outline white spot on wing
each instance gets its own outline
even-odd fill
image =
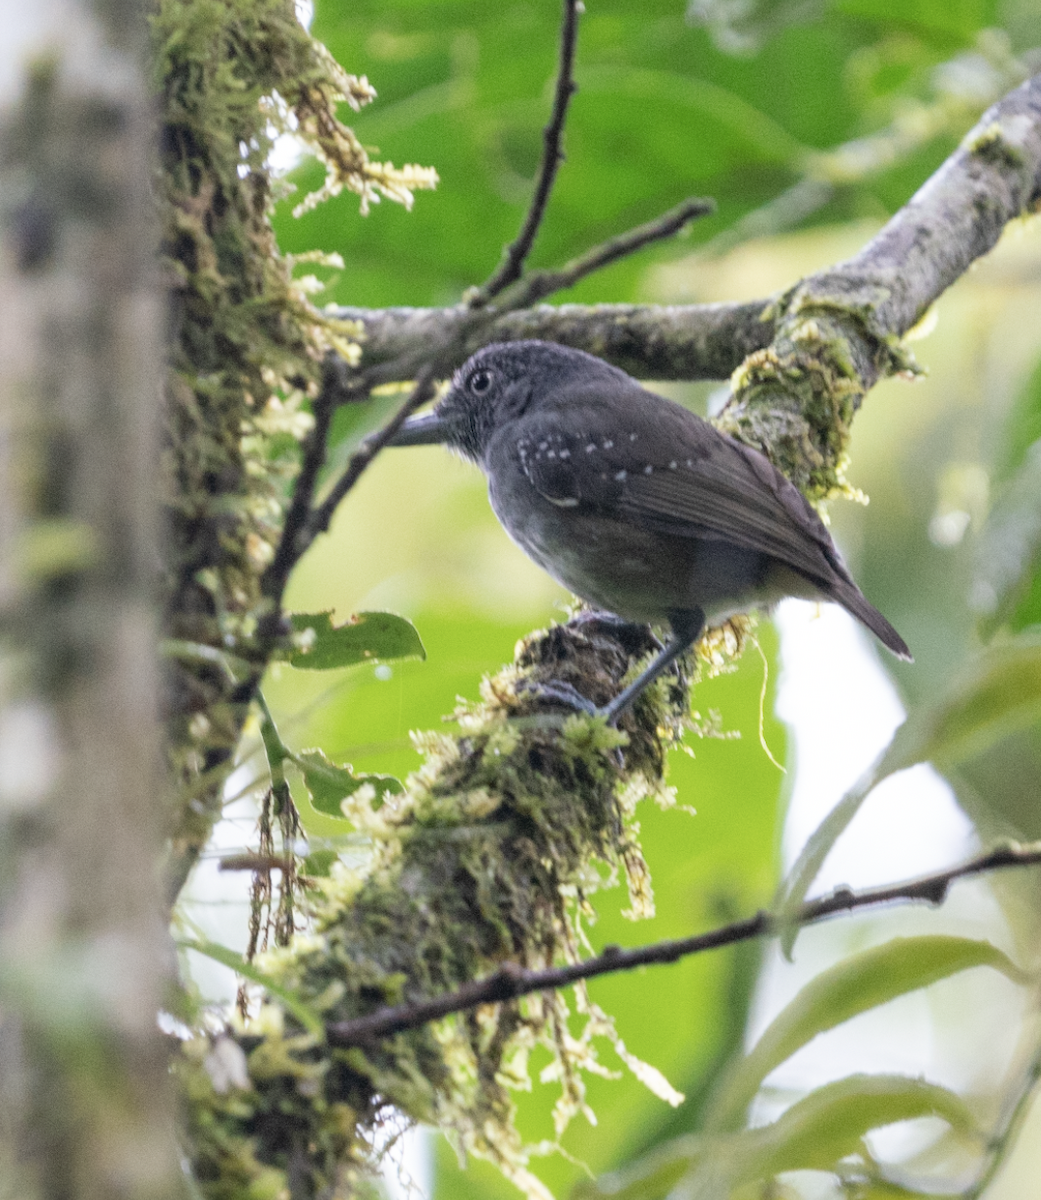
[[[625,481],[627,477],[627,471],[623,469],[617,472],[614,477],[615,480],[621,482]]]

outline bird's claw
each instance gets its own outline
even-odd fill
[[[601,717],[606,716],[608,725],[614,726],[620,713],[611,713],[610,706],[598,707],[580,693],[571,684],[564,682],[542,682],[528,681],[522,686],[524,690],[536,695],[540,699],[558,703],[591,717]],[[614,746],[609,753],[618,770],[624,770],[625,758],[621,746]]]
[[[589,716],[603,715],[604,711],[583,695],[571,684],[564,682],[544,682],[526,681],[523,686],[523,690],[536,696],[541,700],[558,703]]]

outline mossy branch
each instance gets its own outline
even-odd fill
[[[538,970],[523,970],[514,963],[506,963],[491,976],[465,984],[458,991],[382,1010],[327,1029],[326,1035],[335,1046],[359,1045],[489,1003],[495,1003],[547,990],[564,988],[581,981],[653,965],[670,965],[688,956],[779,933],[784,923],[777,916],[762,910],[754,915],[700,934],[625,949],[613,944],[597,955],[575,963]],[[1041,864],[1041,844],[1003,844],[949,869],[888,886],[861,890],[839,887],[830,894],[802,904],[789,921],[803,928],[839,914],[905,902],[938,905],[945,901],[952,884],[958,880],[1007,868]]]
[[[164,228],[163,254],[172,307],[163,466],[167,513],[163,625],[171,642],[211,651],[167,659],[164,714],[168,759],[183,801],[170,816],[169,895],[175,899],[220,813],[222,783],[256,688],[279,639],[281,590],[301,550],[296,534],[303,523],[299,505],[284,516],[284,497],[298,466],[297,450],[316,418],[327,429],[329,410],[306,411],[322,395],[323,365],[332,352],[348,365],[357,361],[356,325],[317,311],[278,249],[269,220],[274,194],[267,161],[275,132],[291,127],[311,143],[328,168],[322,196],[345,188],[360,195],[363,207],[381,195],[411,205],[413,189],[435,184],[434,171],[374,163],[334,111],[341,100],[356,109],[376,95],[367,81],[347,74],[299,23],[292,0],[160,0],[153,19],[154,78],[161,114],[157,191]],[[300,478],[302,502],[309,499],[324,452],[324,428],[317,429]]]
[[[455,988],[508,962],[532,970],[579,960],[581,918],[603,871],[624,877],[635,916],[652,911],[649,877],[633,828],[634,806],[645,796],[672,803],[662,781],[664,753],[686,724],[688,681],[675,675],[653,686],[617,731],[599,721],[546,708],[536,695],[539,681],[566,679],[599,703],[615,693],[626,674],[655,647],[649,633],[585,615],[522,642],[515,664],[483,686],[483,703],[459,714],[460,736],[426,735],[419,744],[427,759],[402,796],[390,797],[376,810],[362,788],[353,795],[351,813],[359,832],[371,840],[371,865],[362,874],[343,867],[310,898],[313,931],[259,961],[263,970],[331,1027],[389,1004],[408,1003]],[[542,1043],[554,1054],[562,1090],[556,1112],[558,1133],[584,1105],[584,1071],[597,1066],[596,1038],[602,1038],[667,1099],[679,1098],[654,1071],[630,1058],[610,1022],[579,987],[575,1000],[581,1032],[570,1028],[572,1016],[561,992],[491,1005],[360,1048],[310,1036],[290,1015],[270,1004],[246,1028],[186,1042],[177,1068],[184,1086],[189,1151],[200,1187],[213,1200],[242,1195],[267,1179],[295,1178],[301,1195],[347,1195],[367,1168],[381,1127],[392,1108],[410,1120],[430,1122],[452,1134],[462,1149],[489,1158],[530,1195],[544,1195],[514,1128],[508,1083],[531,1046]]]

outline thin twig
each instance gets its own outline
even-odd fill
[[[310,520],[297,538],[295,563],[318,534],[327,529],[335,509],[407,416],[432,395],[432,383],[437,363],[454,362],[455,355],[469,353],[470,336],[490,324],[488,316],[465,309],[456,309],[462,320],[443,333],[437,345],[431,346],[426,365],[417,376],[416,387],[406,404],[378,434],[366,441],[352,458],[340,479],[323,502],[312,512]],[[523,309],[554,292],[570,286],[587,275],[656,241],[672,236],[690,221],[713,211],[715,206],[711,200],[691,198],[652,221],[636,227],[593,248],[556,271],[541,271],[526,277],[502,297],[498,307],[501,313]],[[393,362],[382,371],[387,379],[394,377]],[[380,367],[370,368],[371,377],[379,376]],[[665,322],[667,310],[660,310],[658,320]]]
[[[672,236],[692,220],[711,214],[715,209],[714,201],[702,198],[690,198],[653,220],[635,227],[594,247],[557,270],[538,271],[525,277],[503,298],[503,306],[512,309],[524,308],[539,301],[552,293],[572,286],[586,276],[657,241]]]
[[[321,503],[314,507],[296,539],[296,554],[293,561],[297,562],[316,537],[327,530],[337,507],[353,487],[376,455],[385,447],[407,418],[419,407],[433,396],[435,388],[435,368],[429,363],[418,375],[411,393],[406,401],[380,430],[363,441],[359,448],[351,457],[346,467]]]
[[[314,424],[303,445],[302,460],[276,552],[261,581],[262,594],[279,604],[291,571],[302,553],[297,543],[308,522],[318,476],[325,461],[329,429],[339,396],[345,389],[346,364],[331,352],[324,361],[321,389],[312,406]]]
[[[664,941],[629,950],[608,946],[601,955],[574,964],[532,971],[506,962],[493,974],[432,999],[385,1008],[352,1020],[329,1024],[325,1032],[331,1045],[357,1045],[485,1004],[507,1000],[536,992],[562,988],[581,980],[649,965],[675,962],[683,957],[779,932],[782,923],[772,914],[762,911],[753,916],[689,938]],[[1006,843],[950,869],[893,885],[858,892],[842,887],[829,895],[803,904],[794,919],[798,925],[812,924],[838,913],[901,901],[942,904],[953,881],[1006,867],[1041,864],[1041,841],[1024,845]]]
[[[473,308],[482,307],[521,276],[525,260],[530,252],[545,212],[559,166],[564,157],[561,144],[570,99],[577,89],[573,76],[580,0],[564,0],[558,71],[551,117],[543,132],[543,152],[535,189],[523,226],[515,241],[507,248],[503,261],[487,282],[472,294],[469,305]]]
[[[521,280],[502,297],[500,308],[504,311],[525,308],[555,291],[571,286],[585,276],[654,242],[673,235],[690,221],[714,211],[713,201],[691,198],[652,221],[636,227],[591,249],[558,270],[533,273]],[[289,569],[297,562],[317,535],[328,528],[335,510],[379,452],[411,413],[433,395],[433,383],[438,364],[451,357],[456,348],[467,345],[469,333],[488,324],[488,316],[472,312],[432,350],[428,360],[417,376],[414,389],[407,402],[381,430],[362,444],[322,503],[313,509],[307,522],[294,537],[295,554],[288,564]]]
[[[1009,1152],[1016,1143],[1024,1121],[1029,1111],[1041,1077],[1041,1049],[1036,1049],[1030,1061],[1020,1077],[1019,1084],[1001,1119],[998,1130],[989,1140],[984,1164],[973,1184],[963,1193],[962,1200],[981,1200],[1007,1160]]]

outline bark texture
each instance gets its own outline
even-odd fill
[[[6,183],[0,256],[0,779],[0,1173],[12,1196],[88,1200],[154,1200],[184,1194],[172,1131],[166,1048],[155,1023],[172,964],[162,918],[155,868],[163,837],[154,590],[158,557],[154,474],[161,374],[159,301],[150,181],[152,127],[146,65],[146,7],[135,0],[25,7],[3,40],[0,94],[0,151]]]

